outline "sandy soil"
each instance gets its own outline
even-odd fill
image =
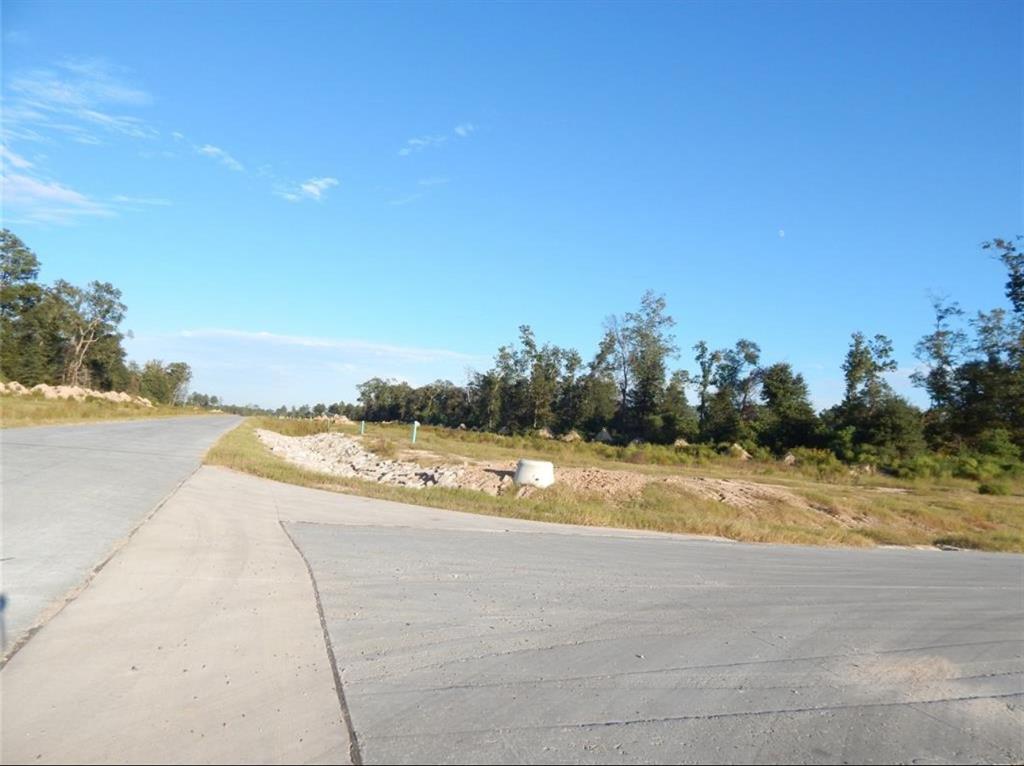
[[[101,399],[117,403],[127,403],[141,405],[147,407],[153,407],[152,402],[146,398],[129,394],[125,392],[108,391],[104,392],[75,386],[38,384],[30,389],[15,381],[8,383],[0,382],[0,394],[23,396],[34,394],[40,394],[46,399],[72,399],[76,401],[83,401],[90,398]]]

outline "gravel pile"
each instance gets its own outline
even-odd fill
[[[411,488],[440,487],[472,489],[496,495],[512,485],[510,471],[485,469],[467,465],[440,465],[425,467],[413,462],[383,458],[365,449],[357,439],[338,433],[324,433],[298,437],[289,437],[272,431],[257,429],[257,435],[264,444],[277,455],[300,467],[347,478],[356,478]]]

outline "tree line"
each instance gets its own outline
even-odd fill
[[[418,388],[399,381],[374,378],[358,385],[358,405],[306,406],[300,413],[334,411],[371,420],[400,420],[452,427],[464,426],[501,433],[523,433],[545,429],[555,435],[575,431],[592,437],[604,429],[617,442],[738,444],[749,450],[782,455],[795,448],[827,449],[846,462],[894,463],[929,450],[945,454],[975,452],[1018,461],[1024,448],[1024,256],[1018,250],[1018,240],[994,239],[982,245],[1007,269],[1005,292],[1010,309],[996,308],[968,317],[958,303],[936,300],[934,325],[915,347],[920,366],[911,379],[928,393],[931,404],[924,411],[893,391],[885,376],[898,367],[889,337],[853,332],[842,368],[846,385],[842,402],[819,413],[812,407],[805,378],[788,363],[765,361],[758,343],[745,338],[726,348],[713,349],[702,340],[693,347],[693,371],[670,366],[680,352],[664,297],[648,291],[636,311],[606,318],[602,340],[589,360],[573,349],[538,342],[530,326],[520,326],[517,342],[500,347],[489,371],[472,373],[466,386],[442,379]]]
[[[183,403],[241,413],[301,417],[338,415],[374,421],[409,421],[511,434],[541,432],[605,436],[618,443],[740,445],[752,453],[780,456],[800,448],[830,452],[843,461],[893,465],[925,453],[986,455],[1017,464],[1024,450],[1024,258],[1017,239],[992,239],[981,246],[1007,270],[1004,290],[1009,306],[968,314],[956,301],[934,300],[934,323],[914,348],[920,365],[911,380],[927,392],[931,405],[922,410],[894,392],[885,376],[897,368],[892,341],[884,335],[853,332],[842,367],[846,386],[841,403],[816,413],[805,380],[789,363],[764,360],[757,342],[744,338],[717,350],[701,340],[692,347],[693,368],[675,367],[680,351],[664,297],[648,290],[635,311],[607,317],[597,349],[586,359],[576,350],[538,341],[529,325],[520,326],[517,341],[500,347],[489,370],[471,373],[464,386],[443,379],[416,388],[402,381],[373,378],[358,385],[358,402],[288,406],[272,411],[252,405],[228,405],[215,396],[187,391],[192,372],[186,363],[151,360],[141,365],[126,359],[121,327],[126,311],[120,290],[97,280],[82,289],[61,279],[48,286],[38,282],[39,258],[5,228],[0,234],[0,376],[28,385],[61,383],[138,394],[160,403]]]
[[[120,329],[127,309],[122,300],[122,293],[109,282],[92,281],[84,288],[59,279],[49,286],[38,282],[40,266],[39,258],[11,231],[4,229],[0,231],[0,376],[7,381],[17,381],[29,387],[39,384],[80,386],[104,391],[111,390],[124,391],[164,404],[180,404],[185,402],[192,373],[188,363],[150,360],[142,364],[127,360],[123,342],[127,334]]]

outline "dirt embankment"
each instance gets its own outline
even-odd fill
[[[8,383],[0,382],[0,395],[6,395],[25,396],[38,394],[47,399],[71,399],[77,401],[84,401],[88,399],[97,399],[118,403],[133,404],[152,408],[152,402],[148,399],[140,396],[136,396],[123,392],[109,391],[105,392],[74,386],[38,384],[31,389],[15,381]]]
[[[404,451],[399,459],[383,458],[366,449],[359,438],[337,433],[327,433],[298,437],[290,437],[266,430],[257,430],[258,438],[276,454],[300,467],[329,474],[415,488],[444,487],[482,491],[494,496],[515,490],[512,480],[515,463],[482,463],[466,459],[460,464],[442,463],[425,466],[424,461],[441,457],[425,452]],[[651,483],[677,486],[702,499],[719,502],[743,510],[755,510],[768,504],[820,511],[805,499],[783,487],[741,480],[686,476],[653,476],[637,472],[594,468],[557,468],[556,482],[576,492],[613,499],[626,499],[639,496]],[[517,495],[524,496],[536,491],[531,487],[518,488]]]

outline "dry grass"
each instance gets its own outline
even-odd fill
[[[809,502],[804,508],[770,501],[750,511],[696,496],[682,487],[661,482],[649,484],[640,495],[616,497],[578,492],[558,485],[518,499],[510,495],[494,497],[476,491],[433,488],[416,490],[354,479],[345,479],[301,469],[270,453],[255,436],[257,426],[295,436],[332,430],[358,434],[358,425],[328,425],[322,422],[253,418],[223,437],[209,452],[205,462],[288,483],[453,510],[552,522],[713,535],[742,541],[847,546],[948,544],[994,551],[1024,551],[1024,491],[1016,484],[1008,496],[980,495],[974,482],[950,480],[942,482],[901,482],[883,477],[841,477],[835,483],[814,479],[781,464],[715,458],[664,465],[635,464],[628,459],[631,452],[592,444],[568,444],[421,427],[415,446],[410,444],[409,427],[368,424],[365,442],[375,453],[437,464],[437,456],[507,463],[521,457],[547,459],[563,466],[587,466],[637,471],[655,476],[686,475],[750,481],[782,486]]]
[[[200,409],[188,407],[169,407],[163,406],[145,407],[144,405],[112,402],[95,398],[82,401],[59,399],[46,399],[38,395],[22,396],[0,396],[0,428],[62,424],[83,423],[106,420],[121,420],[207,414]]]

